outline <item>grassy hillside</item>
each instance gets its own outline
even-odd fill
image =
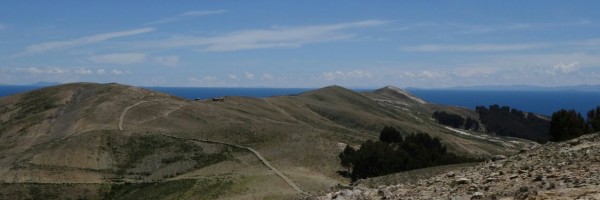
[[[294,96],[283,96],[268,98],[229,97],[222,101],[191,101],[144,89],[116,84],[77,83],[50,87],[0,99],[0,182],[15,183],[23,187],[12,186],[9,192],[28,190],[41,183],[40,191],[66,184],[81,184],[82,189],[91,184],[99,187],[102,194],[98,198],[134,195],[146,191],[178,191],[172,194],[165,192],[156,198],[173,199],[184,198],[217,185],[219,189],[218,197],[245,199],[252,198],[284,198],[299,195],[259,161],[254,155],[246,150],[225,145],[170,138],[163,135],[219,141],[253,148],[306,191],[310,193],[321,191],[348,180],[338,175],[339,165],[337,155],[347,144],[356,145],[368,139],[376,139],[382,127],[391,126],[410,132],[424,132],[440,138],[452,153],[470,156],[482,156],[494,154],[511,154],[530,144],[526,141],[509,138],[496,138],[473,132],[463,133],[448,129],[435,123],[430,117],[433,110],[448,109],[473,114],[465,109],[428,104],[389,87],[369,93],[358,93],[336,86],[328,87]]]

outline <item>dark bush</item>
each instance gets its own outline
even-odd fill
[[[548,133],[549,127],[550,126],[549,121],[534,114],[521,111],[507,106],[492,105],[487,108],[483,106],[477,106],[475,111],[479,114],[479,118],[482,124],[486,125],[486,131],[503,136],[508,136],[522,138],[537,141],[547,141],[550,137]]]
[[[442,145],[439,139],[424,133],[419,133],[415,134],[407,134],[404,139],[395,140],[396,142],[375,141],[369,140],[363,143],[357,151],[348,146],[339,156],[342,166],[352,169],[350,173],[353,180],[364,178],[384,175],[409,170],[447,164],[451,164],[477,161],[475,159],[457,156],[447,152],[446,147]],[[391,127],[386,127],[381,133],[380,138],[388,138],[382,136],[385,134],[399,132]]]
[[[565,110],[563,109],[554,113],[553,113],[549,132],[552,141],[562,141],[571,139],[586,134],[589,130],[585,121],[581,115],[574,110]]]

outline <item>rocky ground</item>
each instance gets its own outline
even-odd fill
[[[323,196],[311,198],[316,200],[333,199],[600,199],[600,134],[591,134],[572,140],[559,143],[548,143],[510,157],[500,156],[495,156],[489,161],[475,166],[453,171],[445,172],[427,179],[417,180],[408,183],[386,186],[381,186],[377,188],[366,188],[358,186],[330,193]]]

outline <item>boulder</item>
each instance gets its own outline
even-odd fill
[[[455,175],[455,173],[451,171],[447,173],[447,177],[454,177]]]
[[[471,199],[482,199],[484,196],[485,195],[481,192],[475,192],[471,197]]]
[[[353,195],[354,193],[353,191],[348,189],[345,189],[341,191],[340,192],[339,196],[348,197]]]
[[[388,199],[392,198],[393,195],[388,188],[384,187],[379,189],[378,194],[384,199]]]
[[[466,184],[470,183],[471,180],[467,178],[461,177],[463,178],[459,178],[455,180],[455,183],[460,184]]]
[[[492,161],[505,160],[506,158],[506,156],[502,155],[493,155],[491,158]]]

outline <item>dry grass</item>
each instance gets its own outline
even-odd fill
[[[39,104],[34,102],[18,104],[25,101],[27,95],[19,95],[0,99],[0,121],[3,125],[0,134],[0,180],[15,182],[80,183],[93,183],[163,181],[174,181],[186,179],[229,178],[231,187],[224,193],[236,198],[281,198],[296,194],[249,154],[217,145],[189,143],[160,137],[158,133],[166,133],[182,137],[209,139],[249,146],[257,150],[276,167],[296,181],[299,185],[310,192],[317,192],[347,181],[335,172],[342,169],[339,165],[337,155],[340,151],[340,144],[356,145],[368,139],[377,139],[378,131],[385,126],[393,126],[408,132],[424,132],[442,139],[451,151],[463,155],[486,155],[500,153],[512,153],[518,150],[454,133],[438,125],[429,118],[435,109],[449,109],[469,115],[473,111],[457,108],[417,103],[397,97],[388,91],[377,93],[358,93],[339,87],[329,87],[295,96],[281,96],[264,99],[239,97],[226,98],[224,102],[200,101],[190,101],[143,89],[114,84],[70,84],[41,90],[41,97],[52,97],[52,101]],[[124,108],[140,101],[148,101],[130,110],[125,115],[123,125],[125,131],[118,131],[118,120]],[[20,120],[12,120],[22,109],[46,107],[52,105],[46,109],[35,109],[37,114],[26,115]],[[386,99],[387,103],[372,99]],[[147,186],[153,189],[161,184]]]

